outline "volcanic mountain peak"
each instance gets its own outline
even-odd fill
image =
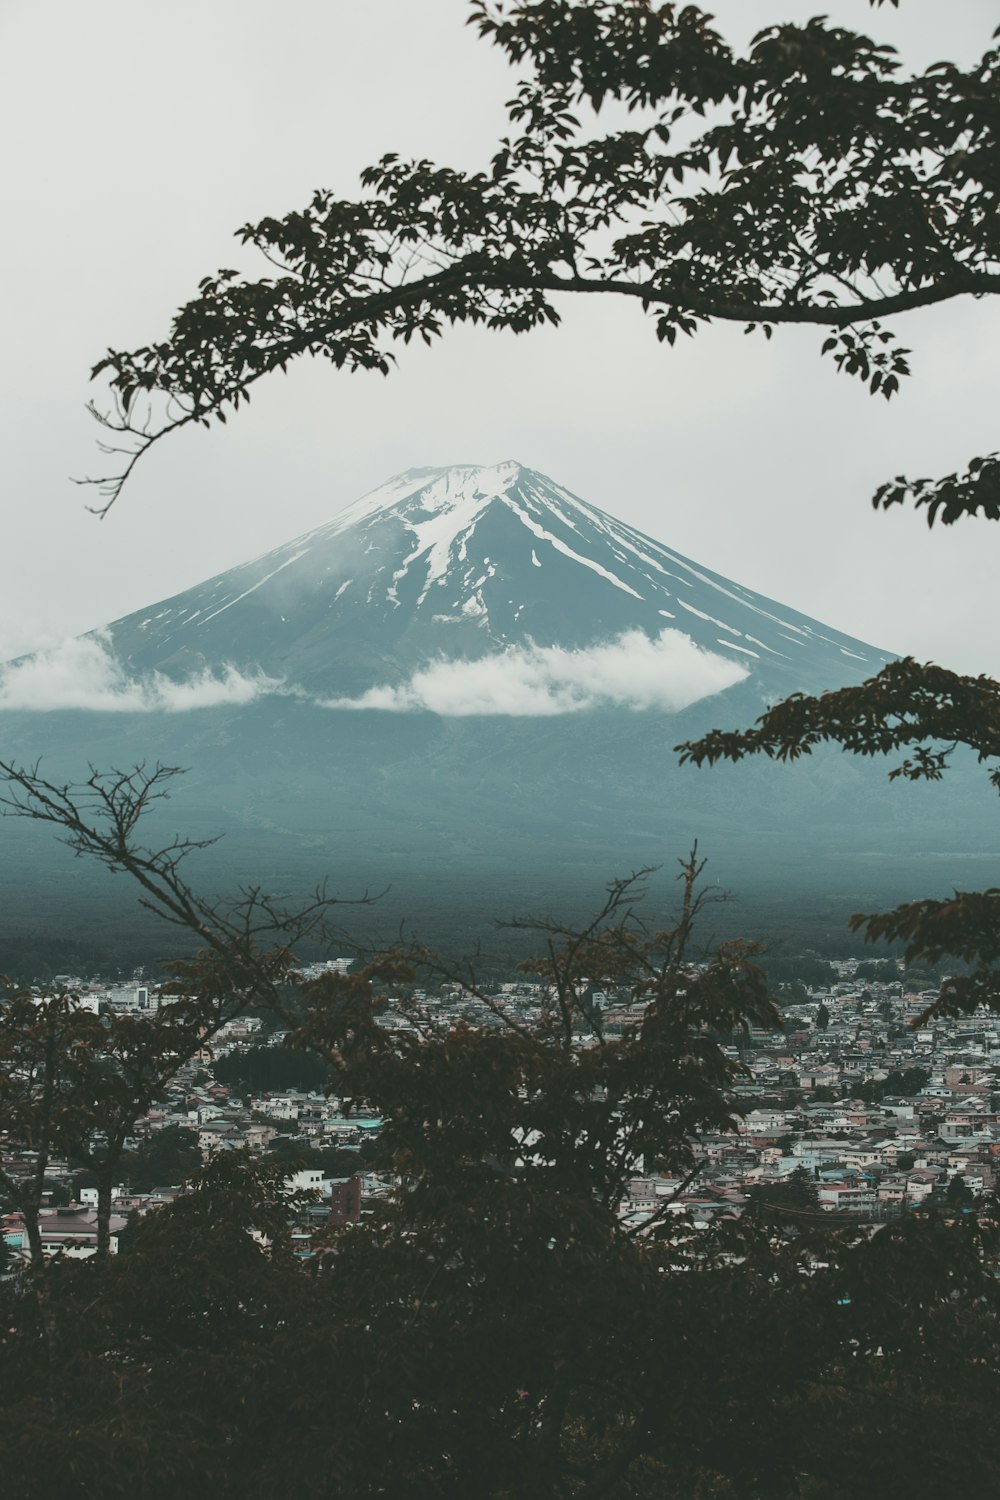
[[[342,511],[320,531],[328,535],[335,535],[351,527],[386,514],[394,514],[414,518],[422,514],[453,517],[456,531],[473,522],[491,502],[506,493],[525,474],[531,473],[516,461],[510,460],[492,466],[472,465],[451,465],[443,468],[415,467],[398,474]]]
[[[367,538],[366,552],[384,551],[388,533],[389,545],[405,544],[406,550],[385,587],[385,600],[399,607],[399,583],[415,568],[422,576],[415,604],[423,605],[433,587],[473,587],[462,603],[477,598],[473,581],[478,559],[477,531],[487,514],[493,514],[494,527],[507,521],[508,545],[519,530],[591,569],[637,599],[642,596],[605,569],[570,549],[555,532],[581,533],[581,523],[592,525],[603,515],[546,477],[511,459],[492,466],[464,465],[406,470],[344,510],[330,522],[291,545],[304,551],[326,546],[350,533]],[[496,572],[496,560],[484,560],[490,577]],[[532,566],[543,566],[536,549],[532,549]],[[378,588],[368,592],[367,603],[376,603]],[[521,524],[511,529],[511,516]],[[486,614],[485,605],[477,613]]]
[[[797,689],[813,690],[868,675],[886,658],[880,653],[698,565],[517,462],[411,469],[398,475],[311,532],[111,627],[116,655],[132,670],[159,670],[174,675],[229,665],[266,672],[333,698],[401,680],[437,659],[474,659],[516,647],[579,651],[639,631],[652,642],[669,630],[752,674],[764,697]]]
[[[706,569],[519,463],[409,469],[310,532],[60,649],[10,664],[0,675],[0,708],[11,757],[28,762],[40,756],[68,781],[85,767],[156,761],[193,767],[182,823],[194,839],[228,833],[219,851],[224,885],[263,878],[279,889],[310,885],[334,869],[341,890],[394,886],[400,901],[381,930],[390,933],[430,891],[447,911],[524,908],[525,881],[534,880],[545,908],[581,876],[652,865],[702,838],[729,880],[733,861],[790,893],[819,877],[835,902],[873,889],[870,859],[830,877],[818,854],[863,837],[866,852],[895,848],[897,809],[881,770],[830,753],[789,771],[754,762],[709,776],[675,764],[668,747],[719,724],[748,724],[764,704],[796,691],[812,693],[869,677],[886,659],[883,653]],[[25,885],[26,854],[9,861],[31,912],[48,907],[52,873],[43,860]],[[951,812],[940,819],[927,848],[960,849]],[[983,813],[978,804],[961,837],[978,850]],[[908,787],[899,827],[912,824]],[[506,880],[499,903],[482,893]]]
[[[423,605],[433,584],[441,583],[453,566],[468,563],[468,543],[484,514],[497,504],[505,505],[538,536],[542,534],[523,508],[567,520],[566,510],[584,504],[551,481],[511,460],[490,466],[456,465],[441,468],[419,467],[402,472],[340,511],[333,519],[197,587],[225,586],[213,611],[201,613],[202,624],[246,598],[286,569],[307,559],[295,572],[298,583],[319,586],[336,574],[339,584],[337,598],[358,581],[344,574],[349,561],[355,573],[377,580],[365,592],[365,603],[399,606],[398,585],[414,564],[422,564],[426,574],[416,602]],[[398,565],[386,576],[388,553],[396,553]],[[166,616],[148,616],[147,625]]]

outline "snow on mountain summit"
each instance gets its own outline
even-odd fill
[[[722,682],[753,676],[765,696],[798,688],[813,690],[870,675],[886,660],[884,654],[713,573],[515,461],[409,469],[353,503],[325,525],[108,628],[117,658],[128,672],[158,671],[174,677],[232,666],[283,680],[308,693],[343,703],[378,688],[394,691],[435,662],[484,660],[506,652],[581,652],[639,633],[653,643],[672,633],[712,656],[738,665]]]
[[[191,767],[177,824],[194,839],[225,837],[210,855],[220,888],[260,879],[279,891],[308,889],[329,874],[345,894],[392,885],[391,903],[371,915],[380,939],[418,921],[422,902],[441,909],[454,934],[489,912],[579,901],[581,885],[605,875],[669,861],[698,839],[726,881],[797,899],[812,886],[836,904],[870,890],[881,853],[895,853],[917,789],[886,784],[883,768],[826,750],[790,769],[755,760],[708,775],[678,764],[669,747],[716,727],[749,724],[767,700],[854,683],[878,671],[884,654],[709,570],[522,464],[409,469],[302,536],[54,651],[9,664],[0,674],[0,712],[11,757],[28,763],[44,754],[48,774],[72,782],[84,767],[156,763]],[[919,817],[920,849],[979,851],[985,822],[981,803],[935,803],[929,787]],[[39,858],[30,887],[23,874],[34,854],[13,857],[29,912],[45,907],[57,872]],[[159,826],[172,836],[174,811],[158,810]]]

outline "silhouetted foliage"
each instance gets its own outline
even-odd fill
[[[815,1212],[818,1208],[818,1195],[815,1181],[811,1173],[804,1167],[798,1166],[785,1178],[779,1181],[753,1185],[748,1196],[753,1214],[758,1222],[787,1219],[794,1222],[797,1215],[808,1212]]]
[[[882,961],[866,961],[858,964],[855,973],[855,978],[880,983],[898,983],[900,978],[896,963],[890,960]]]
[[[333,1083],[336,1071],[312,1054],[283,1047],[252,1047],[232,1051],[214,1061],[211,1070],[216,1080],[247,1096],[292,1089],[306,1092],[323,1090]]]
[[[832,987],[838,982],[838,974],[831,964],[813,954],[802,954],[793,956],[766,954],[761,957],[761,965],[770,980],[779,985],[791,985],[796,982],[807,988]]]
[[[617,1214],[624,1186],[649,1159],[691,1188],[699,1174],[698,1136],[735,1124],[740,1067],[716,1040],[749,1023],[771,1029],[779,1022],[753,947],[733,943],[712,954],[696,947],[699,860],[683,860],[678,914],[660,925],[641,919],[641,876],[613,882],[594,920],[581,929],[522,918],[541,955],[525,967],[543,989],[537,1022],[509,1012],[467,965],[460,977],[495,1023],[477,1028],[421,1009],[416,982],[458,977],[423,948],[384,954],[353,974],[303,983],[290,1040],[338,1067],[338,1091],[383,1116],[379,1156],[398,1184],[394,1196],[359,1224],[314,1235],[305,1260],[291,1232],[298,1204],[284,1186],[298,1141],[263,1161],[222,1152],[196,1173],[189,1191],[130,1226],[123,1254],[64,1264],[33,1253],[28,1271],[0,1283],[0,1455],[5,1483],[19,1493],[167,1497],[325,1496],[584,1500],[724,1495],[735,1500],[785,1500],[797,1490],[825,1500],[862,1492],[869,1472],[891,1500],[939,1494],[942,1470],[926,1456],[948,1452],[948,1473],[989,1493],[995,1483],[1000,1404],[997,1204],[908,1221],[870,1235],[814,1211],[803,1175],[768,1190],[743,1218],[724,1212],[701,1230],[676,1196],[639,1225]],[[0,1126],[10,1142],[85,1157],[96,1131],[112,1135],[126,1117],[127,1069],[148,1055],[161,1071],[183,1053],[172,1028],[209,1027],[249,997],[280,1010],[295,962],[206,920],[203,955],[182,965],[179,993],[150,1018],[99,1021],[68,996],[16,997],[1,1011]],[[578,1032],[596,981],[626,1014],[620,1036]],[[195,914],[207,910],[174,869],[175,898]],[[388,1026],[387,987],[405,998]],[[135,823],[121,837],[125,867],[137,835]],[[38,1175],[18,1188],[29,1211]],[[75,836],[89,843],[84,820],[74,814]]]
[[[321,1170],[328,1178],[350,1177],[379,1162],[380,1154],[377,1141],[363,1141],[356,1147],[316,1146],[299,1136],[276,1136],[267,1148],[266,1157],[272,1161],[294,1164],[296,1168]]]
[[[202,1156],[199,1148],[197,1131],[183,1126],[172,1125],[153,1132],[133,1151],[125,1151],[121,1163],[121,1174],[124,1182],[134,1192],[147,1193],[158,1187],[178,1185],[196,1174],[202,1166]]]
[[[884,1098],[898,1096],[907,1097],[920,1092],[929,1081],[930,1075],[927,1069],[918,1066],[889,1072],[885,1078],[878,1080],[872,1080],[858,1085],[854,1091],[857,1097],[867,1102],[878,1103]]]
[[[950,1207],[965,1208],[974,1203],[975,1196],[966,1181],[963,1173],[957,1173],[949,1180],[946,1192],[946,1200]]]
[[[85,978],[92,974],[106,974],[113,965],[110,949],[78,938],[69,938],[42,931],[0,935],[0,973],[24,985],[50,982],[56,974],[70,974]]]
[[[820,743],[831,742],[862,756],[884,755],[904,749],[910,752],[889,774],[890,779],[940,780],[956,747],[963,745],[974,751],[979,762],[998,762],[989,769],[989,781],[1000,790],[1000,684],[984,676],[971,678],[908,658],[891,662],[870,681],[813,697],[797,693],[766,711],[749,730],[713,732],[677,747],[681,760],[701,766],[761,753],[787,763],[810,753]],[[905,964],[937,965],[947,954],[960,960],[964,972],[949,974],[923,1017],[954,1016],[983,1005],[1000,1009],[1000,889],[954,893],[950,898],[913,900],[885,913],[852,915],[850,929],[863,932],[866,940],[903,944]]]
[[[390,372],[394,344],[440,337],[446,324],[466,322],[519,332],[559,322],[558,297],[606,295],[633,300],[651,316],[657,338],[671,344],[723,319],[768,337],[785,323],[826,327],[821,354],[888,400],[910,368],[888,321],[915,308],[1000,291],[994,98],[1000,65],[996,49],[967,70],[942,62],[907,78],[891,48],[821,18],[766,26],[740,55],[699,7],[610,0],[471,0],[469,20],[523,72],[508,109],[512,130],[483,169],[469,174],[391,152],[362,173],[363,196],[351,202],[320,188],[303,208],[242,227],[238,237],[267,257],[269,273],[256,281],[227,268],[204,278],[165,339],[130,352],[110,350],[93,371],[108,376],[114,405],[100,417],[115,434],[122,467],[98,482],[108,509],[140,455],[166,433],[238,410],[257,382],[303,356],[322,356],[339,369]],[[945,525],[966,514],[999,515],[996,454],[943,481],[894,479],[875,493],[876,507],[912,501]],[[599,111],[607,103],[627,106],[628,124],[602,131]]]

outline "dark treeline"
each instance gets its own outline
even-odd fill
[[[879,1103],[884,1098],[898,1096],[906,1097],[918,1093],[929,1082],[930,1074],[926,1069],[918,1066],[889,1072],[885,1078],[859,1084],[854,1091],[857,1097],[868,1103]]]
[[[282,1047],[252,1047],[233,1051],[211,1063],[211,1071],[216,1079],[239,1094],[258,1094],[292,1089],[305,1092],[325,1090],[336,1081],[336,1070],[326,1061],[311,1053]]]
[[[97,944],[75,936],[60,936],[44,930],[29,930],[0,935],[0,973],[20,983],[48,982],[57,974],[70,974],[85,979],[95,975],[107,976],[115,973],[125,960],[125,947],[117,949],[104,943]]]

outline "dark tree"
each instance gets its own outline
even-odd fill
[[[131,1227],[126,1253],[77,1264],[37,1263],[31,1275],[0,1282],[0,1460],[7,1485],[29,1497],[64,1494],[255,1497],[294,1492],[309,1497],[514,1500],[685,1499],[692,1494],[782,1500],[797,1492],[828,1500],[863,1491],[872,1474],[889,1500],[939,1495],[941,1472],[926,1454],[947,1453],[950,1480],[989,1493],[996,1487],[1000,1356],[996,1208],[912,1219],[869,1236],[813,1212],[801,1177],[786,1186],[795,1201],[698,1226],[681,1199],[700,1174],[699,1136],[736,1122],[739,1069],[718,1040],[747,1022],[772,1028],[777,1020],[752,949],[734,943],[712,955],[696,945],[698,860],[683,861],[677,914],[643,922],[636,880],[614,882],[594,920],[581,930],[530,920],[541,957],[527,966],[544,988],[536,1024],[509,1014],[467,967],[458,976],[423,950],[383,955],[354,974],[302,984],[293,1041],[339,1067],[338,1089],[384,1116],[380,1149],[400,1188],[379,1214],[312,1240],[304,1260],[292,1225],[307,1208],[284,1191],[289,1162],[222,1155],[197,1174],[188,1192]],[[48,1063],[26,1018],[25,1051],[4,1054],[5,1122],[69,1143],[106,1110],[110,1129],[122,1116],[120,1072],[106,1095],[92,1092],[106,1028],[67,1041],[66,1027],[94,1022],[66,997],[37,1008],[54,1054]],[[281,1004],[294,964],[277,964],[237,930],[206,922],[212,950],[185,969],[181,1001],[240,1003],[218,975],[240,974],[244,998]],[[414,1030],[382,1028],[386,986],[458,978],[494,1011],[492,1029],[423,1013],[411,988],[406,1005]],[[678,1194],[642,1225],[616,1213],[628,1178],[653,1158],[682,1182]],[[577,1023],[597,980],[625,1014],[621,1036],[592,1032],[581,1047]],[[175,869],[174,899],[206,911]],[[133,859],[138,829],[124,831],[120,859]]]
[[[156,1131],[143,1140],[136,1151],[125,1153],[121,1165],[128,1186],[135,1192],[149,1192],[156,1186],[176,1186],[195,1175],[203,1164],[196,1131],[183,1126],[172,1125]]]
[[[927,1070],[918,1066],[901,1070],[893,1070],[884,1079],[876,1080],[859,1085],[856,1091],[858,1097],[867,1102],[878,1103],[885,1097],[898,1096],[904,1097],[918,1093],[926,1086],[930,1076]]]
[[[285,1047],[253,1047],[232,1051],[212,1063],[212,1073],[218,1081],[242,1093],[253,1094],[294,1089],[306,1092],[323,1090],[333,1082],[335,1075],[330,1066],[311,1054]]]
[[[768,337],[785,324],[825,329],[820,351],[873,392],[891,398],[910,367],[892,325],[911,309],[1000,292],[995,96],[1000,60],[995,49],[966,71],[946,62],[906,77],[892,49],[825,20],[767,26],[740,55],[699,7],[616,0],[471,0],[469,20],[523,72],[509,107],[511,131],[479,173],[466,174],[392,152],[362,174],[363,196],[347,201],[322,188],[299,211],[244,226],[238,236],[267,258],[267,274],[255,280],[225,269],[205,278],[164,339],[130,352],[110,350],[94,370],[109,379],[114,407],[102,417],[114,434],[122,466],[102,481],[107,510],[139,455],[168,432],[235,412],[258,382],[302,356],[327,358],[337,369],[390,371],[396,344],[439,337],[448,323],[469,322],[521,332],[559,321],[558,298],[571,295],[627,298],[649,313],[656,336],[670,344],[723,319]],[[1000,517],[1000,458],[993,455],[942,481],[895,479],[878,489],[877,507],[910,500],[946,524],[967,513]],[[605,104],[625,104],[633,116],[626,127],[600,129]]]
[[[868,757],[907,752],[889,774],[890,779],[940,780],[956,747],[966,745],[988,769],[988,780],[1000,791],[1000,684],[986,677],[970,678],[908,658],[891,662],[870,681],[813,697],[797,693],[767,711],[750,730],[712,731],[701,739],[678,746],[682,761],[710,765],[759,753],[784,762],[793,761],[825,742],[837,743],[853,753]],[[948,976],[924,1016],[959,1015],[983,1004],[1000,1009],[1000,889],[910,901],[884,914],[854,914],[849,928],[863,932],[866,940],[904,944],[905,963],[936,966],[946,954],[959,959],[965,972]],[[900,977],[891,964],[893,982]]]
[[[759,1221],[787,1220],[793,1223],[819,1211],[817,1190],[814,1178],[806,1168],[799,1166],[787,1177],[778,1182],[755,1185],[750,1191],[749,1198],[753,1215]]]
[[[882,983],[898,983],[900,975],[896,963],[891,960],[870,960],[858,964],[856,971],[857,977],[873,982]]]
[[[377,1142],[364,1142],[356,1149],[341,1147],[317,1147],[300,1137],[278,1136],[272,1142],[266,1154],[270,1161],[294,1164],[296,1168],[321,1170],[325,1176],[333,1178],[350,1177],[378,1163],[379,1154]]]
[[[285,911],[254,886],[226,903],[200,897],[184,877],[185,860],[205,844],[179,838],[159,849],[141,843],[142,821],[154,805],[168,796],[176,770],[160,766],[92,774],[80,784],[54,784],[37,769],[0,762],[0,813],[53,827],[73,850],[131,878],[139,888],[141,904],[171,926],[195,937],[202,946],[196,956],[171,965],[176,977],[162,988],[160,1008],[150,1016],[121,1015],[101,1019],[80,1007],[74,995],[62,992],[39,997],[19,989],[0,1010],[0,1129],[11,1143],[31,1148],[35,1164],[27,1177],[15,1177],[0,1166],[0,1184],[23,1215],[34,1264],[43,1261],[37,1223],[44,1175],[51,1156],[62,1153],[95,1172],[98,1190],[98,1251],[106,1256],[110,1242],[111,1189],[119,1179],[125,1141],[177,1072],[227,1023],[256,1001],[278,1007],[296,961],[290,944],[326,932],[333,900],[321,892],[301,910]]]

